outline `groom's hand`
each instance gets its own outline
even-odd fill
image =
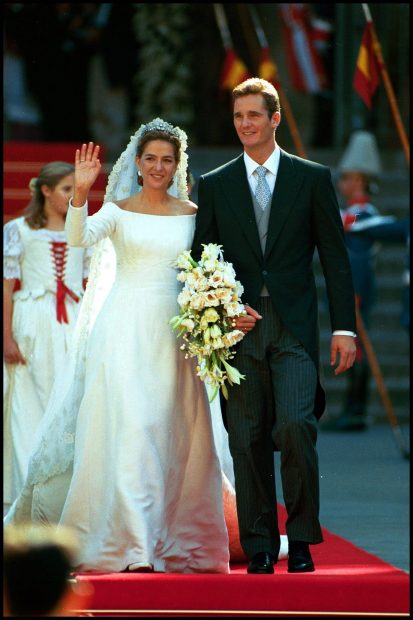
[[[336,364],[338,354],[339,356],[339,364],[334,371],[335,375],[341,374],[353,366],[356,356],[356,346],[354,337],[346,335],[333,335],[331,339],[330,354],[330,365],[332,366]]]
[[[235,318],[235,328],[241,331],[245,334],[252,330],[254,328],[256,321],[262,319],[261,315],[247,304],[245,304],[244,307],[246,314],[236,317]]]

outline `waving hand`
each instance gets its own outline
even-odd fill
[[[100,148],[99,144],[95,146],[92,141],[87,144],[83,144],[81,149],[76,149],[75,158],[74,193],[73,206],[78,207],[82,206],[86,200],[90,189],[100,173],[101,163],[98,157]]]

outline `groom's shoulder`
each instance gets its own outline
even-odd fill
[[[310,159],[305,159],[296,155],[290,153],[282,149],[281,150],[283,157],[290,161],[294,167],[298,170],[309,171],[324,171],[329,170],[329,167],[325,165]]]
[[[218,167],[200,176],[202,179],[206,179],[217,178],[223,176],[224,178],[227,174],[231,174],[231,172],[238,168],[238,167],[242,161],[242,154],[241,154],[230,161],[225,163]]]

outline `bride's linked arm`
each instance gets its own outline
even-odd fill
[[[89,191],[100,173],[101,163],[98,157],[100,148],[97,144],[95,147],[92,141],[88,145],[83,144],[81,148],[76,150],[75,157],[75,167],[74,194],[69,203],[69,208],[65,225],[68,243],[73,246],[88,247],[100,240],[110,235],[114,228],[115,220],[113,210],[104,206],[95,215],[88,217],[87,212],[87,202]]]

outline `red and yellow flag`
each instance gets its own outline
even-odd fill
[[[353,88],[361,98],[367,107],[371,110],[372,98],[379,84],[379,65],[375,50],[375,44],[371,24],[367,23],[363,34],[360,48],[357,60],[355,72],[353,79]]]
[[[270,52],[268,47],[261,48],[258,73],[260,78],[264,79],[273,84],[277,89],[279,84],[277,68],[271,59]]]
[[[225,58],[220,80],[220,88],[223,90],[228,90],[232,91],[236,86],[248,78],[252,77],[247,68],[240,58],[235,53],[233,49],[228,49]]]

